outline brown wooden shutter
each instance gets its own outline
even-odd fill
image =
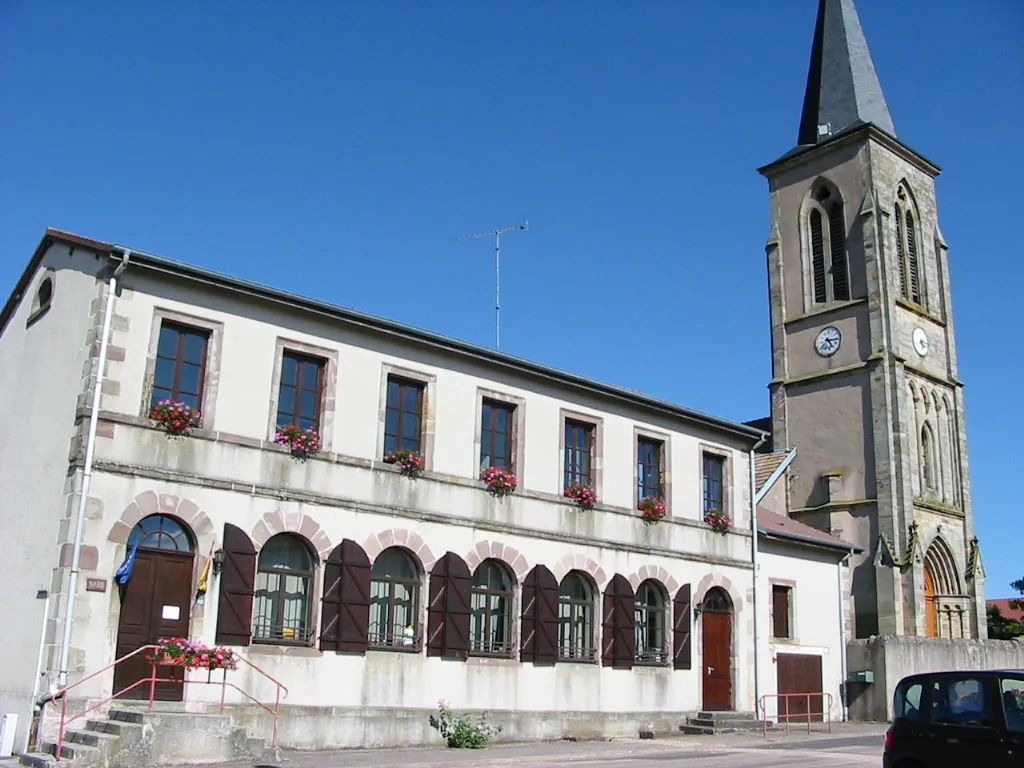
[[[321,650],[329,650],[362,653],[368,649],[371,568],[369,560],[362,548],[354,541],[346,539],[332,551],[325,565],[324,590],[322,605],[320,644]]]
[[[256,552],[250,539],[239,527],[225,523],[222,547],[225,553],[225,557],[220,576],[216,642],[223,645],[249,646],[251,638],[252,611],[256,565]]]
[[[821,304],[827,300],[823,227],[821,212],[814,208],[810,214],[811,243],[814,301]]]
[[[558,656],[558,609],[559,587],[552,573],[542,564],[533,568],[524,580],[522,592],[521,661],[545,664],[556,663]]]
[[[691,584],[685,584],[679,589],[674,598],[673,603],[674,624],[673,629],[673,668],[678,669],[684,669],[688,670],[692,668],[691,651],[692,608],[691,601]]]
[[[428,614],[428,628],[427,655],[464,659],[468,656],[469,646],[472,578],[467,565],[459,556],[449,552],[438,560],[431,572],[430,583],[430,602]]]
[[[830,208],[829,213],[830,254],[833,295],[833,300],[850,300],[850,292],[847,265],[845,228],[843,206],[842,202],[834,202]]]
[[[920,273],[918,257],[916,246],[916,238],[913,215],[908,211],[906,215],[907,259],[909,270],[910,283],[909,288],[910,293],[909,298],[916,303],[921,303],[920,288]]]
[[[603,609],[602,664],[619,668],[632,668],[635,656],[635,598],[631,585],[621,574],[615,574],[604,593]]]
[[[901,294],[904,298],[908,297],[907,274],[904,246],[902,212],[897,204],[895,211],[897,256],[899,264],[899,270],[900,290]]]

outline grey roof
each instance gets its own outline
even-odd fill
[[[868,47],[853,0],[820,0],[798,139],[799,145],[812,145],[827,140],[830,136],[860,124],[871,123],[895,138],[896,132]],[[819,126],[827,126],[829,131],[819,133]]]

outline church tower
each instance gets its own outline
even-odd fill
[[[786,491],[789,515],[863,546],[865,553],[851,560],[855,636],[888,635],[986,637],[983,573],[973,526],[962,386],[958,373],[946,243],[939,227],[934,182],[941,169],[899,139],[852,0],[820,0],[796,148],[759,170],[769,181],[772,225],[767,246],[772,338],[772,427],[775,451],[797,448]]]

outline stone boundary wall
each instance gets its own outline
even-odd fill
[[[850,641],[847,646],[848,676],[860,671],[874,672],[874,683],[847,683],[847,695],[851,720],[868,721],[889,721],[892,716],[892,701],[895,687],[904,676],[919,673],[956,670],[1009,669],[1024,669],[1024,638],[1010,641],[883,636],[878,636],[867,639]]]

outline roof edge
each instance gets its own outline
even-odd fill
[[[131,249],[131,268],[145,267],[159,272],[247,295],[260,300],[275,302],[325,315],[373,331],[399,337],[474,358],[559,383],[587,390],[598,395],[661,412],[740,439],[752,447],[768,437],[766,432],[743,424],[689,409],[683,406],[610,384],[585,377],[429,331],[343,307],[173,260],[127,246],[115,245],[107,247],[110,258],[117,258],[113,250]]]
[[[833,135],[823,142],[811,145],[798,145],[780,157],[756,169],[758,173],[766,177],[790,165],[795,164],[798,159],[802,162],[824,152],[855,141],[862,138],[872,138],[935,178],[942,173],[941,167],[897,138],[873,123],[859,123]]]
[[[0,311],[0,336],[4,333],[9,322],[23,298],[26,291],[47,252],[54,242],[62,242],[73,247],[84,247],[102,254],[111,252],[114,246],[108,243],[83,237],[69,232],[48,227],[15,285],[11,293]]]
[[[758,524],[758,534],[766,537],[791,541],[811,546],[847,553],[861,553],[865,551],[863,547],[850,543],[838,541],[832,542],[788,531],[781,531]]]

